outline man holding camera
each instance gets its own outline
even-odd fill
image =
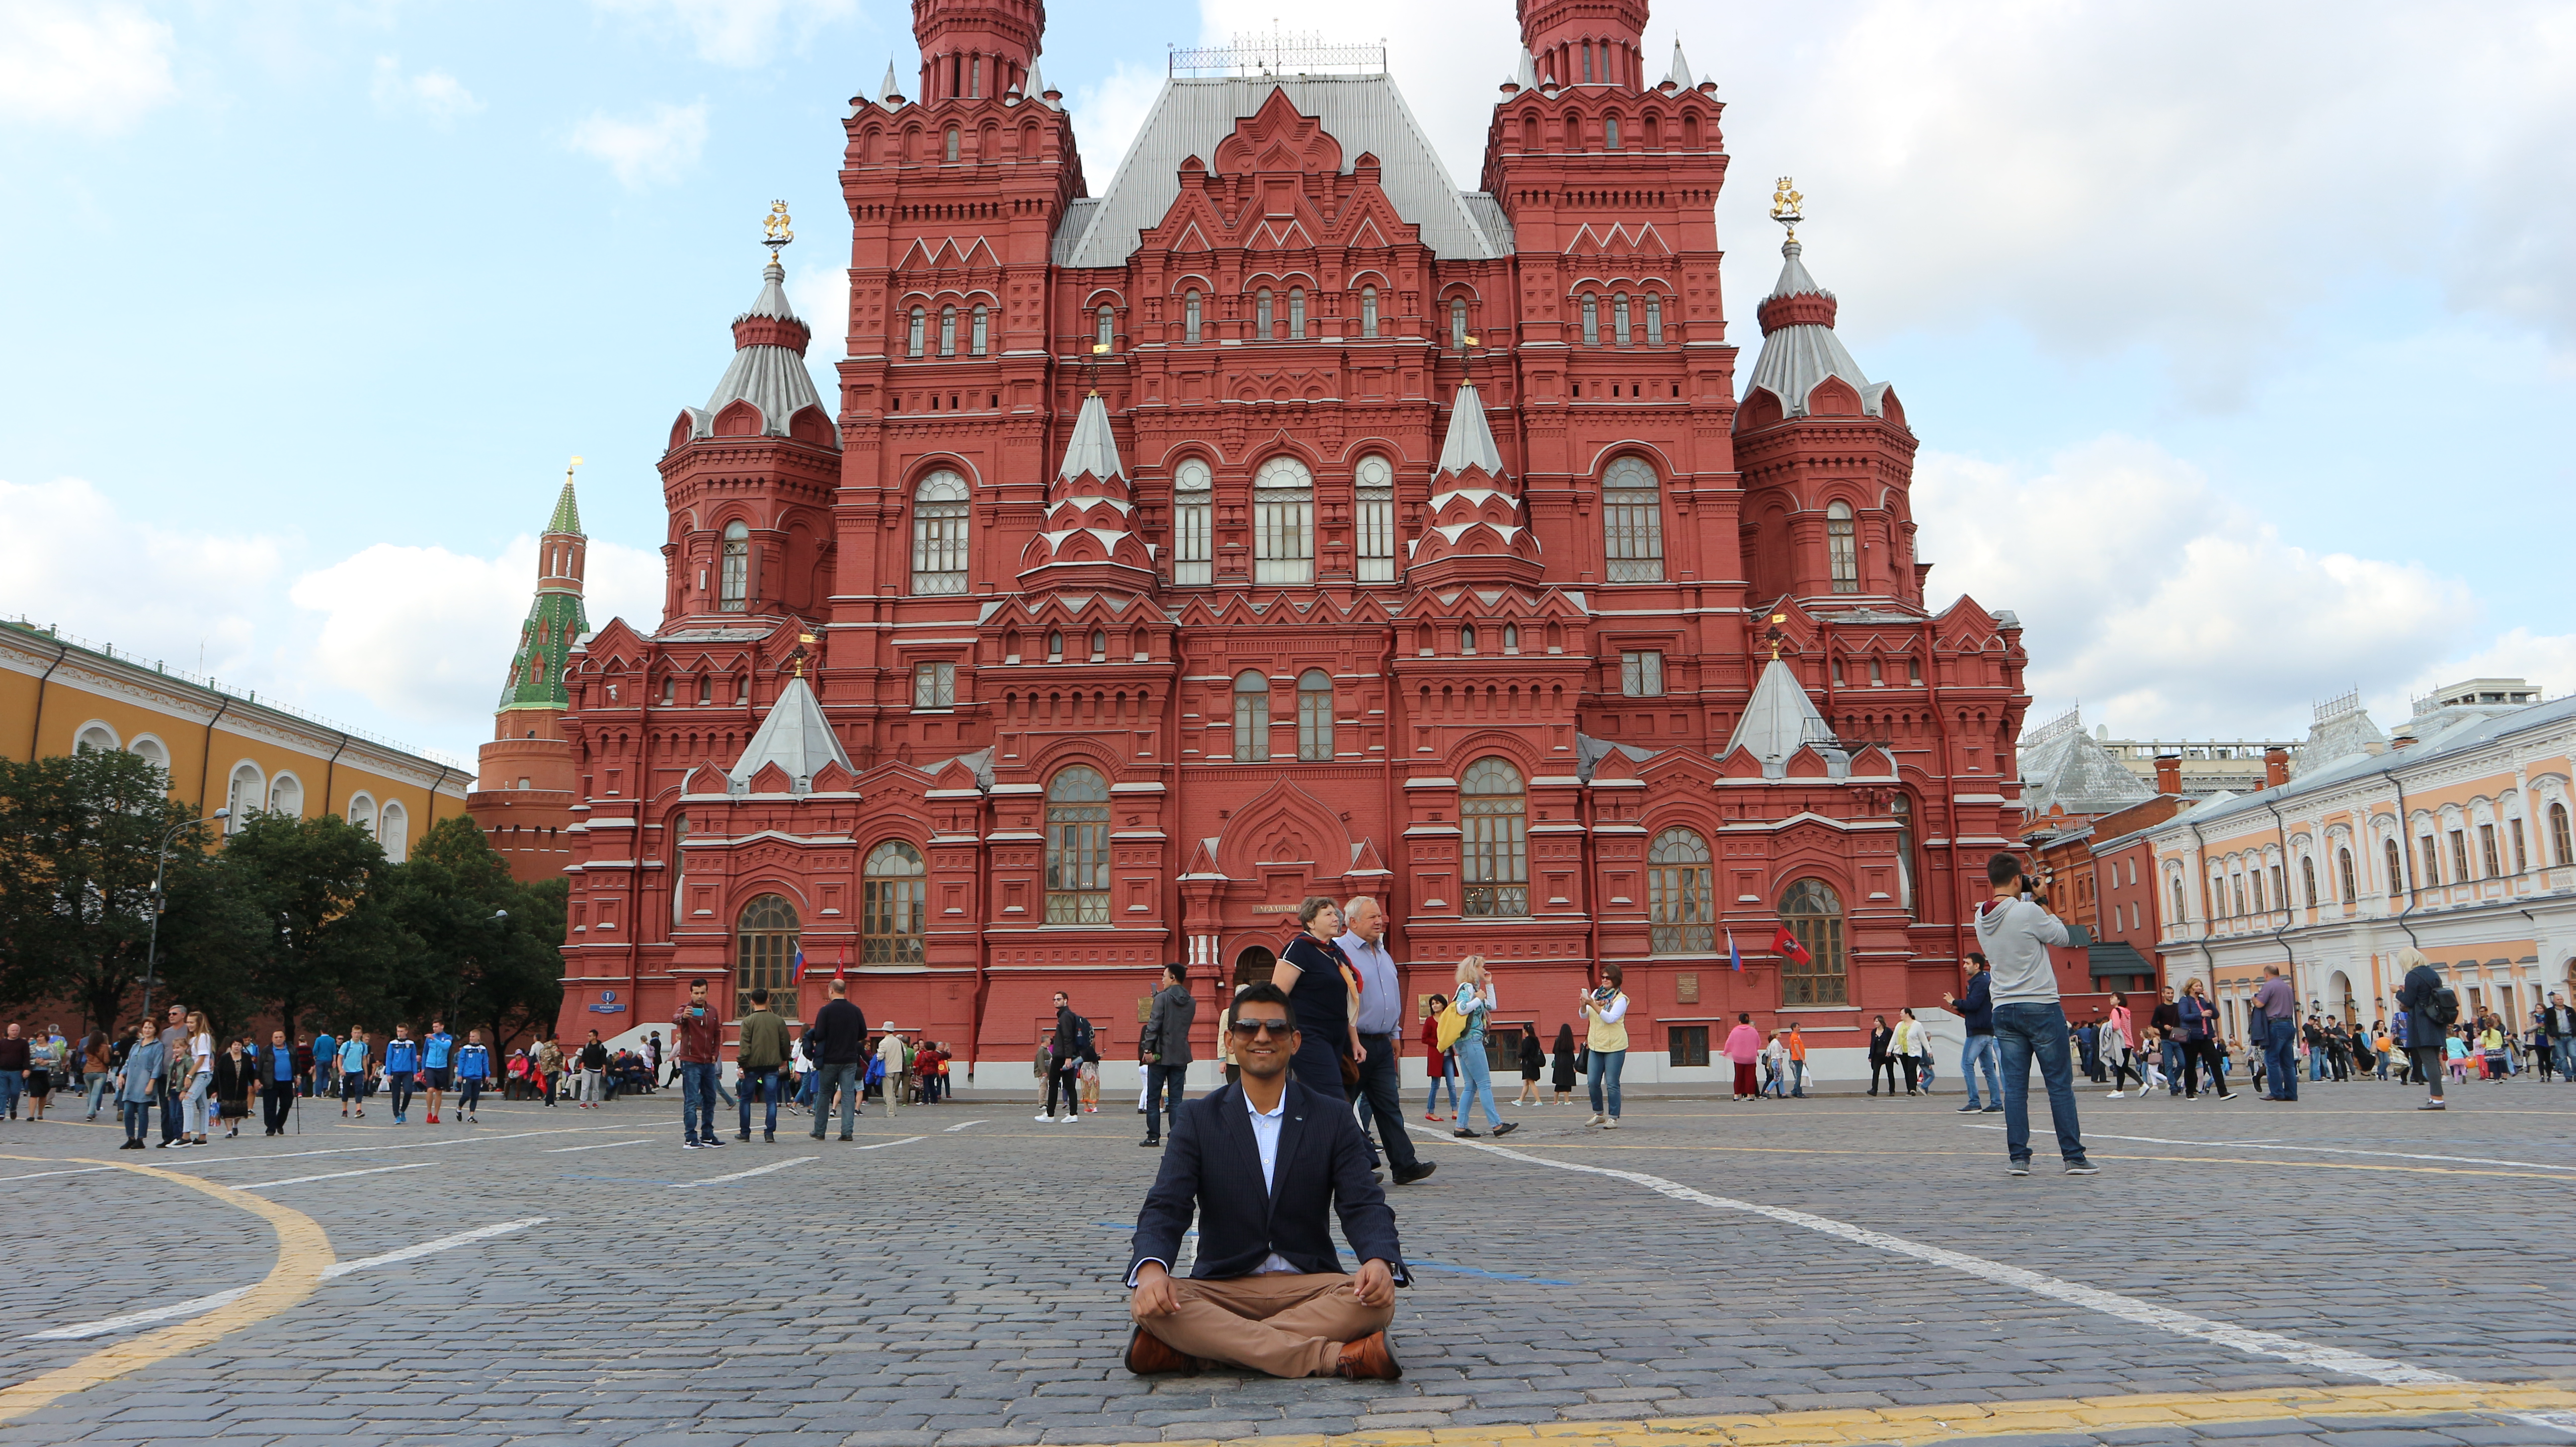
[[[2089,1162],[2081,1139],[2072,1080],[2070,1036],[2047,948],[2069,942],[2067,927],[2045,908],[2045,895],[2027,877],[2014,854],[1993,854],[1987,868],[1994,895],[1976,910],[1975,931],[1991,966],[1990,997],[2001,1070],[2010,1175],[2027,1176],[2030,1169],[2028,1074],[2035,1057],[2041,1070],[2066,1175],[2092,1175],[2099,1169]]]

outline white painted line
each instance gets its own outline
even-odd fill
[[[2572,1174],[2576,1174],[2576,1166],[2549,1164],[2494,1158],[2479,1158],[2432,1154],[2240,1141],[2218,1142],[2108,1134],[2087,1131],[2088,1137],[2179,1146],[2309,1152],[2506,1167]],[[1966,1125],[1972,1129],[1999,1131],[2005,1127],[1978,1123]]]
[[[886,1148],[914,1142],[926,1139],[926,1136],[914,1136],[896,1140],[876,1143],[859,1147],[860,1150],[870,1150]]]
[[[544,1153],[568,1153],[621,1147],[648,1142],[652,1137],[640,1137],[621,1141],[571,1147],[555,1148],[545,1148]]]
[[[459,1135],[442,1139],[376,1146],[360,1146],[202,1158],[165,1163],[153,1162],[161,1169],[181,1169],[340,1154],[403,1151],[558,1134],[597,1133],[641,1128],[631,1125],[556,1129],[507,1133],[495,1135]]]
[[[383,1254],[334,1263],[321,1274],[328,1279],[371,1268],[401,1263],[480,1240],[524,1230],[551,1219],[539,1217],[485,1226]]]
[[[114,1166],[94,1166],[70,1169],[42,1171],[0,1178],[0,1183],[15,1181],[91,1173],[119,1169]]]
[[[687,1189],[726,1183],[759,1176],[819,1158],[809,1156],[788,1159],[757,1168],[711,1178],[687,1182],[673,1183],[674,1189]]]
[[[245,1286],[152,1309],[85,1323],[55,1328],[23,1336],[20,1340],[79,1340],[133,1327],[200,1313],[226,1304],[247,1294],[252,1288]]]
[[[259,1190],[288,1185],[427,1168],[432,1163],[412,1163],[407,1165],[326,1173],[287,1178],[267,1182],[246,1184],[230,1188],[241,1190]]]
[[[85,1323],[59,1327],[27,1335],[22,1340],[78,1340],[176,1318],[194,1315],[226,1304],[247,1294],[251,1287],[241,1287],[164,1306]],[[529,1219],[492,1225],[375,1256],[334,1263],[322,1272],[327,1280],[361,1270],[404,1262],[478,1240],[514,1232],[545,1222],[548,1218]]]
[[[985,1120],[969,1120],[943,1129],[943,1133],[952,1133],[989,1122]]]
[[[1600,1176],[1636,1184],[1672,1198],[1722,1210],[1752,1214],[1915,1259],[2179,1335],[2197,1338],[2255,1355],[2279,1358],[2307,1367],[2365,1378],[2386,1385],[2457,1385],[2466,1380],[2444,1372],[2238,1326],[1944,1248],[1937,1247],[1812,1214],[1717,1196],[1654,1175],[1543,1158],[1477,1141],[1453,1141],[1472,1149],[1542,1167]]]

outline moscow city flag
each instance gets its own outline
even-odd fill
[[[1771,945],[1772,952],[1802,964],[1811,963],[1811,955],[1786,925],[1784,922],[1777,926]]]

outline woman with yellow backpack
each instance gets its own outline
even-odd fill
[[[1460,1104],[1453,1136],[1475,1138],[1479,1133],[1470,1128],[1469,1117],[1480,1098],[1490,1133],[1500,1138],[1517,1128],[1517,1123],[1500,1119],[1492,1094],[1487,1043],[1487,1023],[1497,1003],[1483,955],[1470,954],[1458,966],[1450,1013],[1458,1022],[1451,1046],[1457,1069],[1465,1082],[1465,1098]]]
[[[1426,1072],[1430,1081],[1424,1120],[1436,1123],[1445,1118],[1438,1111],[1439,1096],[1444,1082],[1449,1086],[1450,1115],[1455,1117],[1459,1105],[1456,1074],[1450,1067],[1450,1048],[1454,1043],[1456,1031],[1450,1024],[1449,1000],[1445,995],[1435,994],[1427,998],[1428,1012],[1423,1022],[1420,1038],[1426,1050]]]

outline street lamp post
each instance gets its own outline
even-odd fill
[[[152,1018],[152,1000],[157,962],[157,934],[159,920],[165,908],[164,881],[170,844],[177,834],[193,827],[199,821],[184,821],[165,830],[159,845],[155,882],[151,893],[152,916],[147,954],[147,967],[143,999],[142,1015],[147,1024]],[[230,809],[216,810],[210,817],[215,821],[229,818]]]

